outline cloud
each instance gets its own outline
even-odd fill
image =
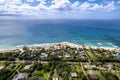
[[[102,11],[106,11],[104,12],[112,11],[116,9],[115,2],[114,1],[110,1],[112,2],[108,2],[105,6],[105,4],[101,4],[93,3],[85,2],[80,5],[80,10],[83,11],[97,11],[95,10]]]
[[[71,5],[71,7],[74,11],[75,10],[79,8],[80,4],[80,3],[81,2],[77,1],[75,2]]]
[[[0,0],[0,3],[4,3],[5,0]]]
[[[53,0],[51,3],[53,4],[48,8],[51,10],[69,10],[70,6],[70,1],[68,0]]]
[[[116,7],[120,7],[120,6],[117,6],[115,1],[104,2],[98,3],[94,3],[97,1],[93,0],[89,0],[85,2],[80,1],[76,1],[72,2],[69,0],[51,0],[49,4],[49,6],[47,0],[26,0],[27,2],[31,2],[29,3],[24,3],[20,0],[0,0],[0,14],[10,14],[25,15],[44,15],[42,14],[49,15],[47,14],[51,15],[49,14],[53,15],[55,14],[57,15],[75,12],[74,15],[77,14],[75,15],[79,15],[76,13],[82,12],[84,13],[97,11],[104,12],[108,12],[113,11],[117,9],[120,9],[118,8]],[[34,6],[30,5],[30,3],[34,3],[36,1],[40,2],[39,3],[38,5]],[[119,3],[118,1],[117,3]]]
[[[34,2],[36,0],[27,0],[27,2]]]
[[[88,0],[88,2],[94,2],[96,0]]]
[[[115,2],[113,1],[111,2],[110,2],[105,6],[102,8],[106,11],[112,11],[116,9]]]

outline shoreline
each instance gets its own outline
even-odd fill
[[[99,48],[100,49],[110,50],[114,50],[119,49],[120,51],[120,48],[119,47],[113,48],[115,47],[101,47],[88,45],[82,45],[68,42],[60,42],[58,43],[47,43],[37,44],[27,45],[22,45],[14,46],[10,48],[6,49],[0,49],[0,51],[13,50],[18,49],[22,49],[24,47],[22,46],[26,46],[30,48],[44,47],[45,47],[45,48],[53,46],[60,44],[62,45],[66,45],[77,48],[83,48],[83,46],[88,49],[90,48],[95,49]]]

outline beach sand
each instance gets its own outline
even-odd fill
[[[87,49],[91,48],[94,49],[98,49],[99,47],[99,49],[112,50],[120,50],[120,48],[116,48],[104,47],[91,46],[87,45],[81,45],[68,42],[62,42],[58,43],[50,43],[40,44],[26,45],[27,47],[32,48],[43,47],[47,48],[53,46],[55,46],[59,44],[65,46],[67,45],[71,47],[78,48],[83,48],[83,47]],[[10,50],[20,49],[21,50],[22,49],[24,45],[18,45],[20,46],[15,46],[9,49],[5,49],[1,50],[0,51],[12,51]]]

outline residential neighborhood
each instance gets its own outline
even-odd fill
[[[47,47],[31,47],[23,46],[23,48],[21,49],[10,50],[2,51],[0,53],[0,80],[120,80],[120,60],[119,55],[120,51],[119,49],[113,50],[108,50],[100,48],[94,48],[88,47],[90,48],[84,47],[79,47],[71,46],[67,44],[58,44]]]

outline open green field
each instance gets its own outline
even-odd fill
[[[90,73],[88,72],[91,71],[96,75],[98,76],[99,80],[105,80],[104,76],[103,76],[99,70],[88,70],[88,71],[84,71],[88,74]]]

